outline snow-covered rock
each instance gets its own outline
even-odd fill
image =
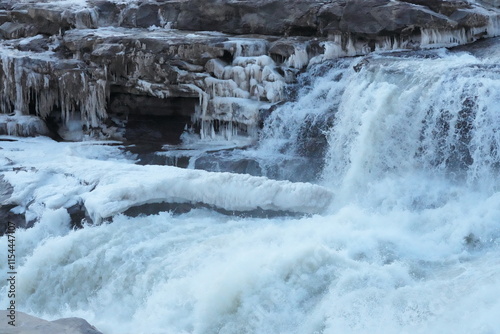
[[[306,183],[273,180],[244,174],[220,173],[178,168],[169,166],[149,166],[136,165],[133,160],[125,159],[117,146],[101,145],[94,143],[57,143],[45,137],[0,142],[0,159],[9,160],[9,166],[3,173],[5,181],[13,187],[12,193],[1,204],[14,206],[16,212],[25,214],[27,221],[38,220],[46,210],[67,210],[79,203],[83,203],[85,209],[92,220],[97,223],[133,207],[154,203],[184,203],[201,204],[229,211],[245,211],[262,210],[310,214],[324,211],[332,202],[332,193],[322,186]]]

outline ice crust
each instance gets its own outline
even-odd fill
[[[17,211],[25,213],[28,220],[38,220],[46,209],[56,210],[62,208],[68,208],[78,203],[83,203],[89,216],[96,222],[123,212],[132,207],[148,203],[202,203],[213,207],[231,211],[250,211],[258,209],[302,213],[318,213],[327,208],[332,198],[331,192],[323,187],[307,183],[294,183],[287,181],[277,181],[243,174],[217,173],[166,166],[145,166],[135,165],[133,160],[123,158],[118,147],[97,144],[89,142],[79,143],[58,143],[46,138],[40,137],[9,142],[0,142],[0,159],[5,162],[3,169],[5,180],[14,186],[14,191],[7,204],[18,204]]]

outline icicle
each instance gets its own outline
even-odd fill
[[[500,15],[496,14],[489,16],[489,21],[486,29],[488,38],[489,37],[493,37],[500,36]]]
[[[476,41],[476,40],[485,36],[492,37],[499,34],[498,27],[495,27],[495,19],[498,25],[498,17],[490,17],[489,24],[486,28],[477,28],[449,30],[427,29],[422,29],[421,34],[421,41],[420,45],[422,48],[445,47],[460,45],[470,43]]]
[[[305,45],[296,45],[295,48],[295,53],[290,56],[285,62],[288,67],[292,67],[297,69],[301,69],[307,65],[309,61],[309,57]]]

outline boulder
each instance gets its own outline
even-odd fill
[[[71,25],[64,13],[64,9],[39,8],[35,7],[28,9],[29,20],[32,24],[36,26],[38,32],[43,34],[50,35],[54,35],[71,28]]]
[[[464,1],[422,0],[395,1],[387,0],[339,0],[326,3],[321,1],[301,0],[271,0],[241,1],[231,0],[225,1],[215,0],[202,2],[193,0],[182,1],[174,13],[172,11],[172,2],[159,4],[158,10],[170,13],[176,28],[187,30],[213,30],[227,33],[302,36],[324,36],[333,31],[367,35],[390,34],[397,34],[406,28],[413,27],[428,29],[455,29],[459,23],[454,19],[460,19],[460,26],[468,28],[484,25],[485,13],[466,12],[476,6]],[[145,5],[140,6],[148,9],[148,17],[151,22],[158,22],[158,17]],[[463,16],[473,15],[476,19],[463,19]],[[458,11],[463,11],[460,15],[454,14]]]
[[[15,326],[9,325],[7,321],[8,319],[8,311],[4,310],[0,310],[0,315],[4,320],[0,322],[0,333],[19,334],[98,334],[102,334],[102,332],[98,331],[95,327],[89,324],[86,320],[79,318],[65,318],[53,321],[47,321],[27,314],[23,312],[15,311]]]

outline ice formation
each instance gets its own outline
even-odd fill
[[[88,214],[96,223],[123,212],[129,208],[148,203],[200,203],[229,211],[249,211],[258,209],[302,213],[316,213],[325,210],[332,200],[332,193],[323,187],[306,183],[294,183],[287,181],[277,181],[243,174],[217,173],[166,166],[147,166],[135,165],[133,160],[122,157],[118,147],[101,146],[96,143],[58,143],[42,137],[1,143],[0,159],[12,167],[22,166],[21,171],[14,168],[3,173],[5,180],[14,186],[14,191],[7,204],[18,205],[17,211],[25,214],[27,221],[40,218],[41,212],[47,208],[52,210],[65,209],[82,202]]]
[[[415,20],[419,23],[384,32],[365,35],[349,30],[342,31],[318,26],[318,30],[311,30],[311,36],[296,36],[283,33],[280,37],[268,35],[244,35],[238,36],[217,32],[175,30],[179,14],[169,3],[111,0],[108,5],[80,0],[49,0],[45,1],[21,0],[12,7],[26,9],[12,12],[7,25],[18,25],[19,30],[1,32],[7,36],[0,44],[0,89],[4,92],[0,98],[0,113],[37,116],[44,118],[58,114],[64,123],[78,115],[87,131],[96,128],[104,129],[111,89],[122,94],[139,95],[163,99],[199,97],[200,103],[197,110],[192,110],[193,121],[199,125],[201,138],[215,140],[219,137],[229,139],[238,134],[254,135],[258,128],[259,114],[285,99],[285,86],[296,81],[296,76],[307,68],[330,59],[366,55],[372,52],[455,46],[472,42],[481,38],[497,36],[500,32],[499,16],[495,10],[472,3],[466,6],[456,4],[458,13],[449,19],[440,14],[443,22],[434,23],[422,18],[422,26],[416,14]],[[38,21],[48,20],[48,26],[39,27],[41,35],[33,36]],[[148,20],[139,24],[142,15],[154,21],[150,26]],[[30,50],[31,41],[36,48],[44,48],[43,52]],[[422,6],[408,5],[419,13]],[[422,13],[433,16],[432,11],[424,9]],[[107,18],[106,9],[114,13]],[[330,14],[329,4],[323,9]]]
[[[491,12],[487,12],[483,9],[480,11],[484,13],[488,20],[488,24],[484,27],[478,27],[442,30],[436,29],[421,29],[421,37],[420,46],[424,48],[447,47],[461,45],[473,42],[481,38],[500,36],[500,17],[497,13]]]
[[[317,213],[323,211],[330,204],[332,197],[331,193],[322,187],[304,183],[293,183],[286,181],[276,181],[261,177],[255,177],[248,175],[225,173],[211,173],[206,171],[181,169],[174,167],[141,166],[141,168],[127,168],[127,172],[113,178],[108,182],[104,177],[94,190],[82,196],[86,209],[95,222],[100,222],[104,218],[111,217],[132,207],[148,203],[186,203],[200,203],[231,211],[249,211],[257,209],[304,213]],[[131,180],[141,180],[139,183]]]
[[[200,123],[201,127],[200,133],[202,138],[215,138],[216,134],[214,127],[216,121],[219,134],[228,139],[241,132],[248,134],[255,134],[258,125],[260,109],[283,99],[285,80],[283,76],[277,72],[275,63],[267,54],[267,43],[261,40],[256,42],[252,41],[244,43],[240,41],[226,43],[234,54],[234,58],[230,65],[218,59],[214,59],[207,62],[205,69],[214,76],[205,77],[205,90],[197,89],[200,99],[200,105],[194,116],[195,121]]]
[[[27,115],[34,114],[45,118],[54,111],[58,111],[63,121],[68,120],[73,113],[79,113],[88,128],[101,126],[101,120],[106,118],[106,109],[108,94],[106,76],[98,70],[93,71],[79,68],[77,61],[63,61],[55,57],[52,52],[36,53],[19,51],[0,46],[0,88],[3,92],[0,97],[0,110],[5,114]]]
[[[49,131],[44,121],[38,117],[29,115],[14,115],[0,114],[0,135],[19,136],[24,137],[40,135],[48,135]]]
[[[255,157],[268,156],[277,164],[287,146],[299,148],[305,130],[313,131],[310,121],[332,113],[336,118],[328,130],[327,157],[320,161],[324,184],[336,195],[328,211],[311,216],[254,218],[224,215],[204,207],[180,215],[167,212],[132,217],[116,214],[111,222],[73,230],[67,210],[85,196],[85,203],[95,217],[102,217],[135,204],[156,200],[153,193],[211,203],[239,205],[312,204],[323,194],[304,184],[271,182],[267,179],[149,166],[135,166],[116,147],[86,143],[57,143],[43,138],[0,141],[0,161],[7,169],[4,176],[15,187],[12,200],[30,218],[40,219],[33,228],[16,230],[19,281],[16,302],[20,309],[53,318],[82,316],[108,334],[207,333],[266,333],[383,334],[500,333],[500,226],[500,116],[500,76],[498,39],[453,51],[443,50],[372,56],[357,72],[353,68],[359,59],[346,59],[311,67],[297,100],[275,109],[268,121],[274,121],[264,129],[263,145],[249,153]],[[1,237],[0,248],[7,249],[7,237]],[[0,261],[0,271],[7,272],[7,261]],[[6,294],[9,286],[0,283],[0,293]],[[0,299],[0,307],[8,307],[8,299]]]

